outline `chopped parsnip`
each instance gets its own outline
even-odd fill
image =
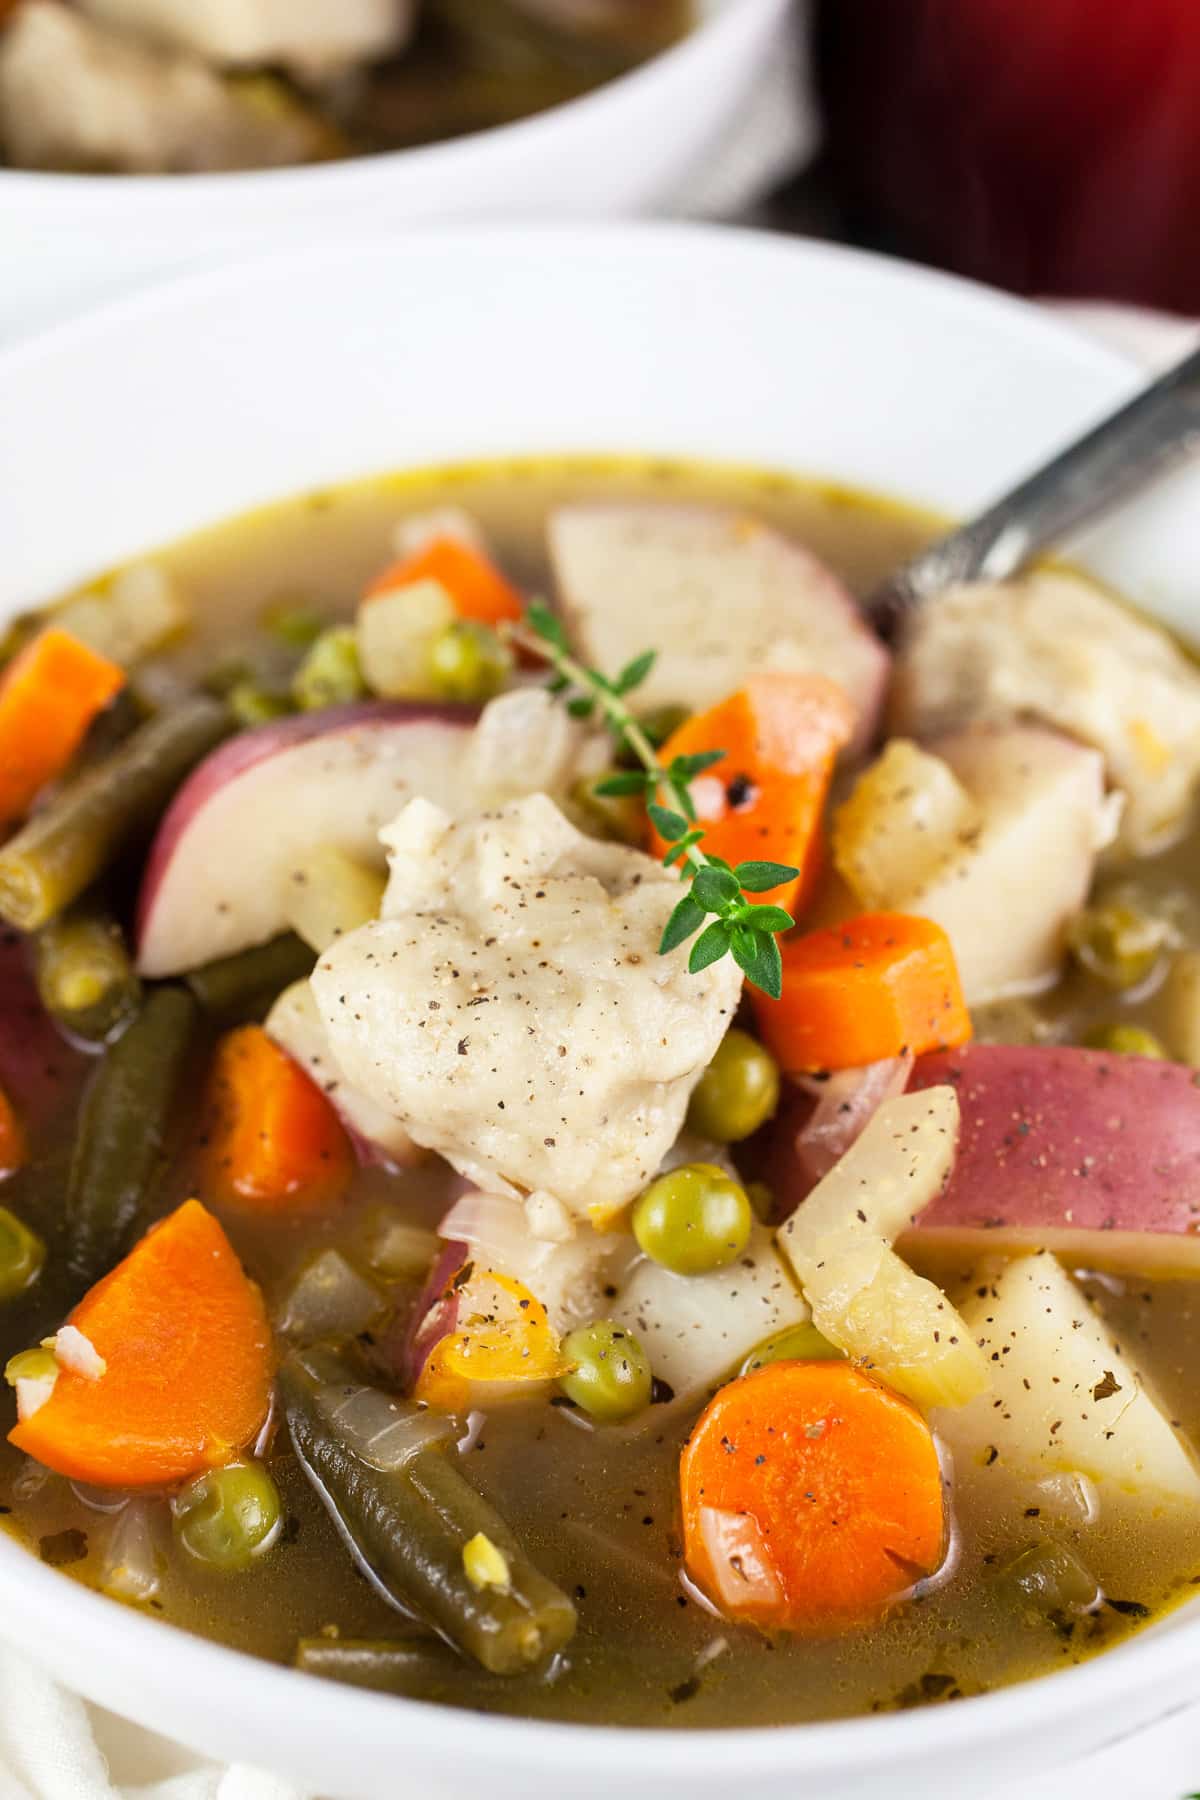
[[[308,852],[294,864],[285,901],[286,923],[319,955],[338,939],[378,916],[386,884],[386,876],[332,844],[322,844]]]
[[[959,1124],[958,1099],[953,1089],[944,1085],[885,1101],[859,1138],[778,1232],[778,1245],[800,1281],[818,1329],[849,1356],[864,1359],[887,1382],[922,1405],[964,1405],[988,1387],[988,1366],[955,1309],[937,1285],[915,1274],[892,1249],[892,1242],[941,1191],[953,1163]]]
[[[1196,1460],[1143,1385],[1141,1376],[1089,1300],[1051,1254],[1044,1252],[978,1272],[962,1311],[973,1342],[978,1341],[994,1375],[988,1397],[945,1418],[938,1427],[955,1456],[958,1478],[1001,1485],[1016,1475],[1023,1481],[1065,1474],[1090,1478],[1103,1490],[1200,1501],[1200,1472]]]

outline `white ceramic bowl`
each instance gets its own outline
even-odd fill
[[[522,122],[433,146],[314,167],[222,175],[159,177],[80,176],[0,171],[0,340],[80,311],[87,303],[128,291],[148,278],[223,258],[403,228],[417,221],[541,217],[584,218],[670,211],[688,181],[741,117],[764,71],[784,53],[789,0],[698,0],[699,24],[681,43],[592,94]]]
[[[540,229],[439,233],[398,246],[322,252],[197,279],[137,299],[0,356],[0,617],[115,559],[272,496],[369,471],[479,454],[643,449],[814,471],[958,512],[974,507],[1137,385],[1135,369],[1022,305],[926,272],[833,249],[689,228]],[[202,1642],[84,1591],[0,1537],[0,1632],[99,1702],[211,1753],[278,1766],[321,1794],[391,1800],[411,1778],[424,1800],[527,1800],[531,1785],[578,1800],[724,1797],[737,1785],[761,1800],[977,1792],[981,1781],[1075,1756],[1194,1697],[1200,1669],[1200,1619],[1192,1607],[1087,1666],[951,1707],[821,1726],[692,1736],[568,1728],[457,1714],[314,1682]],[[1176,476],[1089,545],[1093,566],[1178,625],[1197,627],[1200,478]]]

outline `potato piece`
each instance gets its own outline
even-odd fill
[[[182,634],[191,623],[191,606],[173,574],[157,563],[145,562],[126,567],[103,591],[82,593],[54,610],[53,621],[124,668],[128,668]]]
[[[1163,987],[1161,998],[1168,1049],[1173,1056],[1195,1068],[1200,1068],[1200,951],[1187,950],[1177,953],[1173,959]]]
[[[291,883],[286,903],[287,925],[320,955],[337,939],[379,915],[387,877],[333,844],[322,844],[299,856],[291,872]]]
[[[1102,757],[1056,732],[1032,726],[977,728],[937,741],[926,752],[895,744],[861,780],[835,826],[835,852],[840,870],[867,906],[916,913],[941,925],[951,939],[965,995],[972,1007],[1034,991],[1053,978],[1063,958],[1066,924],[1085,901],[1098,851],[1112,840],[1117,808],[1104,795]]]
[[[833,857],[839,872],[868,909],[900,909],[908,896],[930,881],[951,856],[969,844],[982,819],[981,811],[944,760],[903,739],[890,741],[880,759],[861,776],[848,800],[837,810],[833,828]]]
[[[346,1081],[334,1057],[308,979],[293,983],[277,998],[264,1024],[267,1033],[327,1094],[349,1132],[383,1161],[404,1165],[420,1160],[420,1152],[401,1125],[367,1096],[358,1092]]]
[[[659,650],[655,667],[636,692],[638,710],[679,703],[701,712],[735,692],[748,674],[765,669],[822,673],[842,686],[857,712],[857,729],[850,753],[863,750],[874,734],[890,664],[888,653],[862,619],[853,598],[837,576],[805,548],[746,515],[705,507],[613,504],[564,506],[550,517],[548,535],[559,604],[570,635],[591,665],[614,673],[650,646]]]
[[[988,1369],[956,1311],[939,1288],[913,1272],[892,1250],[892,1242],[940,1192],[952,1168],[959,1125],[958,1100],[948,1085],[885,1101],[850,1149],[781,1228],[776,1240],[800,1281],[818,1329],[849,1356],[865,1359],[884,1380],[923,1405],[963,1405],[987,1388]]]
[[[811,1313],[765,1228],[756,1226],[742,1256],[725,1268],[703,1276],[678,1276],[647,1258],[637,1263],[611,1307],[611,1317],[635,1333],[648,1357],[655,1377],[669,1385],[677,1398],[695,1398],[716,1387],[759,1342],[776,1332],[809,1319]]]
[[[1200,673],[1163,628],[1141,619],[1080,576],[1045,570],[1011,583],[954,584],[917,611],[897,659],[890,706],[892,728],[924,739],[967,722],[1039,718],[1103,753],[1111,781],[1129,797],[1120,828],[1125,847],[1142,856],[1180,835],[1189,821],[1200,768]]]
[[[1098,1484],[1128,1493],[1200,1501],[1200,1472],[1191,1453],[1147,1391],[1142,1378],[1092,1305],[1055,1258],[1045,1252],[979,1271],[963,1309],[964,1320],[991,1368],[993,1386],[986,1396],[937,1420],[938,1429],[954,1453],[959,1478],[1003,1484],[1014,1475],[1033,1481],[1064,1473],[1084,1475]]]
[[[128,173],[179,173],[236,170],[300,163],[329,154],[331,132],[321,119],[282,88],[277,88],[274,105],[264,106],[262,85],[245,91],[191,56],[156,50],[49,0],[26,0],[0,38],[0,144],[16,167]]]
[[[1196,1279],[1200,1274],[1200,1095],[1192,1069],[1168,1062],[1062,1045],[1020,1046],[975,1043],[917,1059],[910,1089],[954,1087],[959,1096],[962,1124],[952,1176],[899,1247],[922,1267],[969,1268],[982,1256],[1049,1250],[1078,1266],[1150,1277]]]
[[[386,698],[428,698],[434,690],[429,656],[435,639],[458,617],[450,596],[437,580],[421,581],[365,601],[358,610],[356,624],[360,662],[364,678],[373,693]]]
[[[324,79],[355,64],[388,55],[401,48],[412,30],[416,13],[415,0],[82,0],[83,9],[106,24],[226,67],[280,66],[303,78]]]

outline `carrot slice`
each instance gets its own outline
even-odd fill
[[[15,1172],[25,1162],[26,1150],[24,1134],[15,1110],[6,1093],[0,1087],[0,1179]]]
[[[58,627],[47,627],[12,662],[0,686],[0,826],[24,816],[39,790],[64,770],[93,720],[124,684],[125,674],[118,666]]]
[[[348,1136],[328,1098],[307,1074],[256,1025],[247,1025],[228,1034],[218,1046],[211,1087],[208,1170],[216,1195],[227,1203],[263,1213],[310,1212],[326,1208],[343,1194],[353,1172],[354,1154]]]
[[[692,1577],[729,1616],[768,1628],[816,1634],[871,1620],[942,1561],[945,1537],[943,1486],[932,1431],[913,1406],[852,1364],[827,1361],[771,1363],[721,1389],[701,1417],[685,1446],[680,1464],[686,1564]]]
[[[16,1447],[65,1477],[104,1486],[141,1487],[174,1483],[205,1467],[221,1465],[255,1438],[267,1415],[272,1377],[271,1335],[260,1291],[246,1276],[220,1225],[199,1202],[191,1199],[141,1239],[129,1256],[88,1292],[67,1321],[87,1338],[106,1366],[97,1379],[61,1368],[51,1396],[8,1435]]]
[[[915,1055],[956,1046],[971,1038],[971,1026],[950,941],[938,924],[906,914],[867,914],[837,926],[783,942],[783,996],[775,1003],[755,989],[750,992],[761,1038],[787,1071],[821,1071],[863,1066],[911,1051]]]
[[[489,559],[471,546],[451,536],[436,536],[418,553],[393,562],[369,583],[364,598],[368,600],[430,578],[439,583],[450,597],[459,618],[494,627],[506,621],[518,622],[525,612],[522,598]]]
[[[485,1406],[531,1383],[548,1381],[563,1373],[566,1367],[544,1304],[521,1283],[490,1268],[474,1274],[457,1289],[458,1309],[455,1329],[442,1338],[426,1360],[414,1389],[414,1398],[442,1410],[465,1412],[474,1404]]]
[[[852,735],[856,716],[849,700],[835,683],[817,674],[764,673],[750,677],[742,689],[709,711],[687,721],[664,745],[662,759],[720,749],[724,759],[692,781],[692,797],[705,835],[703,849],[733,864],[750,860],[782,863],[799,869],[799,877],[763,895],[765,900],[794,911],[808,899],[819,873],[822,849],[820,825],[836,756]],[[652,851],[661,857],[668,846],[651,830]]]

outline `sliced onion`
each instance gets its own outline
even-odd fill
[[[524,1204],[516,1198],[469,1189],[458,1198],[439,1226],[439,1235],[445,1239],[463,1242],[490,1267],[498,1267],[517,1276],[528,1267],[531,1248],[536,1248],[536,1240],[532,1241]]]
[[[714,1584],[713,1596],[728,1613],[736,1617],[758,1615],[765,1619],[782,1613],[785,1602],[784,1591],[765,1539],[755,1519],[750,1514],[705,1507],[700,1510],[700,1529]]]
[[[320,1411],[352,1453],[379,1471],[393,1471],[404,1467],[418,1452],[454,1438],[461,1429],[452,1417],[397,1399],[372,1386],[346,1388],[338,1386],[319,1389],[317,1400]]]
[[[118,1515],[105,1547],[99,1585],[106,1594],[130,1603],[146,1604],[157,1596],[162,1580],[163,1559],[156,1541],[154,1503],[143,1500],[129,1502]]]
[[[453,1283],[468,1259],[468,1245],[460,1239],[447,1243],[435,1263],[412,1315],[412,1322],[401,1351],[400,1372],[409,1387],[414,1386],[428,1358],[441,1340],[456,1328],[460,1300]]]
[[[881,1103],[906,1091],[914,1060],[911,1051],[860,1068],[841,1070],[820,1081],[803,1077],[799,1084],[816,1099],[816,1106],[795,1141],[796,1188],[787,1196],[793,1206],[829,1172],[858,1138]]]

